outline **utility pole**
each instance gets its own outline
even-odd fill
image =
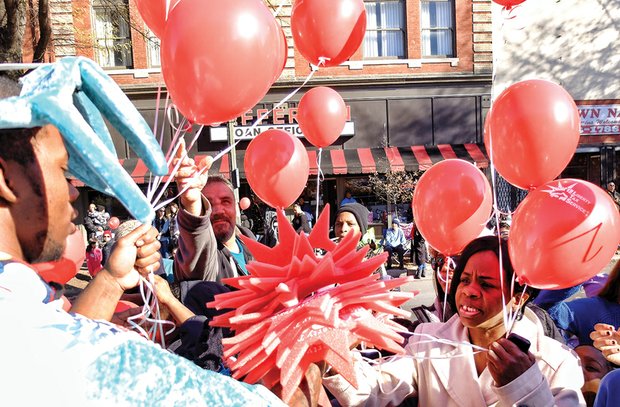
[[[228,145],[233,147],[229,150],[230,175],[230,180],[233,186],[234,197],[235,199],[235,204],[238,205],[239,201],[239,189],[240,185],[239,172],[237,167],[236,154],[235,140],[234,133],[236,122],[236,120],[230,120],[228,123]],[[240,221],[240,213],[237,209],[237,219],[236,221],[239,225]]]

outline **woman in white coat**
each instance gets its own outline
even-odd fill
[[[508,288],[502,291],[499,272],[499,243],[497,237],[488,236],[474,240],[464,249],[453,277],[453,285],[450,291],[450,301],[457,314],[445,323],[420,324],[406,347],[407,356],[393,359],[373,367],[357,358],[355,366],[358,385],[357,390],[339,375],[325,377],[323,383],[343,406],[363,405],[370,406],[398,405],[408,398],[417,398],[419,406],[585,406],[580,389],[583,383],[583,376],[577,356],[562,344],[544,335],[542,326],[533,312],[523,307],[533,290],[525,290],[515,283],[515,295],[511,297]],[[521,351],[517,345],[505,338],[507,331],[503,324],[503,301],[507,308],[526,310],[514,325],[513,332],[529,340],[532,344],[527,352]],[[514,271],[510,263],[506,242],[501,240],[504,288],[509,287]],[[454,342],[449,344],[429,339],[429,336]]]

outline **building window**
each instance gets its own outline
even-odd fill
[[[128,2],[124,0],[117,1],[103,0],[95,0],[93,4],[93,13],[92,13],[95,44],[95,56],[98,63],[103,67],[117,67],[132,68],[132,53],[131,34],[129,22],[129,13]]]
[[[368,1],[365,0],[365,5],[367,16],[367,28],[364,40],[364,58],[405,58],[405,24],[404,1],[400,0]]]
[[[421,2],[421,23],[422,45],[422,57],[451,57],[455,56],[454,47],[454,6],[452,0],[426,0]]]
[[[160,54],[160,43],[161,45],[160,39],[156,37],[154,33],[147,29],[146,40],[148,63],[149,67],[161,67]]]

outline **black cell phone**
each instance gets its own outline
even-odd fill
[[[531,344],[529,340],[517,334],[513,333],[512,333],[506,338],[515,344],[522,352],[527,353],[528,353]]]

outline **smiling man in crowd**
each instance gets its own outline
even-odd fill
[[[176,177],[179,191],[188,188],[181,196],[181,209],[177,217],[179,228],[179,247],[175,259],[175,279],[180,280],[200,280],[220,282],[224,278],[248,275],[246,265],[252,258],[251,254],[239,238],[241,234],[254,239],[253,233],[248,229],[236,223],[238,208],[238,203],[235,198],[232,186],[228,180],[220,176],[207,176],[207,171],[212,163],[212,158],[208,157],[196,165],[192,159],[184,157]],[[184,147],[179,149],[176,159],[181,159],[185,151]]]

